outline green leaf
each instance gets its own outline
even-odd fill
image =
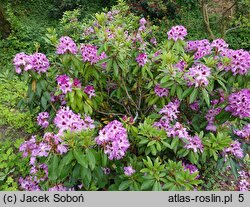
[[[61,173],[66,165],[68,165],[74,158],[72,151],[69,151],[62,159],[60,162],[58,169],[58,174],[61,175]]]
[[[47,101],[45,97],[43,96],[42,95],[41,101],[41,105],[44,111],[45,110],[47,109]]]
[[[187,97],[188,96],[193,92],[194,88],[192,87],[191,87],[187,89],[182,93],[182,99]]]
[[[172,86],[170,91],[170,95],[173,96],[174,96],[174,95],[176,91],[177,85],[175,84],[173,85]]]
[[[194,102],[198,94],[198,89],[195,88],[192,93],[191,93],[189,102],[190,104]]]
[[[76,149],[74,149],[73,152],[74,156],[79,164],[84,167],[87,168],[88,168],[88,163],[86,158],[84,154],[80,151]]]
[[[178,85],[177,88],[177,96],[179,100],[182,100],[182,95],[183,91],[181,86]]]
[[[155,144],[156,142],[156,140],[154,140],[150,141],[147,145],[147,147],[148,147]]]
[[[177,149],[179,143],[179,139],[177,138],[173,138],[171,144],[171,149],[173,149],[176,153]]]
[[[148,190],[154,185],[155,181],[156,180],[147,180],[143,182],[141,188],[141,190]]]
[[[87,149],[86,152],[86,156],[89,163],[90,168],[92,171],[95,167],[96,161],[94,154],[90,151],[92,150]]]
[[[2,172],[0,172],[0,181],[2,181],[6,178],[6,174]]]
[[[235,161],[231,158],[229,158],[231,169],[231,170],[235,177],[236,179],[238,177],[237,168]]]
[[[54,155],[49,164],[48,170],[49,172],[49,178],[54,181],[55,180],[56,180],[58,176],[57,177],[58,169],[58,163],[59,161],[57,156],[55,155]]]
[[[155,182],[153,186],[153,189],[151,190],[156,191],[161,191],[162,190],[160,182],[156,181]]]
[[[202,92],[203,98],[205,101],[208,107],[210,106],[210,100],[209,95],[206,89],[204,88],[202,88]]]
[[[119,186],[119,190],[122,191],[126,190],[128,187],[129,189],[129,187],[132,183],[132,181],[130,180],[125,180],[127,181],[123,181]]]

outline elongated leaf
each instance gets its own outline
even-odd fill
[[[84,167],[87,168],[88,168],[88,163],[86,158],[84,154],[80,151],[76,149],[73,151],[74,156],[79,164]]]
[[[132,183],[131,180],[125,180],[127,181],[123,181],[119,186],[119,190],[122,191],[126,190]]]
[[[189,102],[190,104],[194,102],[198,94],[198,90],[199,89],[195,88],[192,93],[191,93]]]
[[[202,92],[203,98],[205,101],[208,107],[210,106],[210,100],[209,95],[206,89],[204,88],[202,88]]]
[[[55,155],[51,160],[49,164],[48,170],[49,172],[49,178],[54,181],[55,180],[57,179],[58,175],[58,157]]]
[[[150,190],[150,189],[154,184],[155,180],[154,179],[152,180],[147,180],[142,183],[141,190]]]
[[[88,148],[86,151],[86,156],[91,170],[93,170],[95,168],[96,160],[94,155]]]

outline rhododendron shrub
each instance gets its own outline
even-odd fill
[[[239,181],[237,190],[248,190],[249,179],[242,167],[242,160],[249,152],[249,143],[250,97],[249,80],[250,56],[249,52],[241,50],[232,51],[224,40],[218,39],[211,42],[207,40],[188,41],[186,37],[188,32],[184,26],[180,25],[170,28],[163,42],[157,41],[157,28],[145,19],[127,13],[127,7],[122,2],[107,13],[99,13],[91,22],[83,24],[83,30],[79,37],[82,42],[77,42],[69,36],[63,36],[55,40],[55,36],[47,35],[47,41],[53,46],[48,54],[39,53],[29,54],[22,52],[16,55],[13,61],[16,73],[22,78],[25,76],[29,87],[27,95],[23,102],[32,110],[39,111],[37,122],[44,134],[35,135],[20,146],[23,156],[30,158],[30,176],[19,179],[20,189],[29,190],[192,190],[196,189],[201,190],[203,167],[211,160],[216,161],[221,168],[230,168]]]

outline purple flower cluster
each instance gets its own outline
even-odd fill
[[[45,73],[48,69],[50,65],[48,60],[46,56],[44,54],[40,53],[36,53],[32,55],[28,55],[22,52],[17,54],[16,55],[14,58],[13,63],[15,67],[16,73],[20,74],[23,70],[25,71],[32,70],[40,74],[41,73]]]
[[[133,175],[136,171],[131,167],[133,166],[126,166],[128,167],[124,167],[124,174],[127,176],[132,176],[132,173]]]
[[[126,152],[128,149],[130,145],[129,143],[126,129],[123,127],[122,123],[116,120],[114,120],[107,125],[101,130],[99,131],[99,135],[95,140],[97,144],[102,146],[104,149],[104,153],[107,154],[109,159],[111,160],[116,159],[118,160],[124,157]]]
[[[212,41],[214,42],[211,43],[211,47],[213,47],[217,49],[218,52],[223,51],[223,50],[228,48],[228,44],[224,41],[226,40],[220,39],[216,39]]]
[[[77,54],[78,51],[76,43],[69,37],[68,36],[64,36],[60,38],[59,43],[57,47],[57,54],[64,54],[66,53]]]
[[[193,149],[195,153],[196,152],[197,152],[199,148],[200,152],[204,151],[203,150],[203,145],[201,140],[199,136],[195,135],[197,136],[190,137],[192,136],[187,137],[188,142],[184,147],[188,149]]]
[[[167,35],[168,33],[168,38],[169,40],[172,39],[175,41],[179,40],[177,39],[184,40],[184,38],[187,34],[187,31],[185,27],[181,26],[174,26],[168,31]]]
[[[54,153],[58,153],[62,155],[62,154],[67,153],[68,150],[67,145],[63,144],[63,140],[57,135],[55,135],[52,133],[50,133],[48,132],[44,134],[43,138],[43,142],[47,143],[51,148],[52,151],[54,151]]]
[[[230,146],[230,147],[224,149],[225,154],[226,153],[229,153],[236,157],[237,158],[243,158],[244,154],[243,156],[243,151],[241,147],[241,143],[238,141],[236,140],[232,142]]]
[[[92,65],[97,63],[98,61],[103,59],[108,57],[107,56],[103,51],[99,56],[97,52],[97,47],[93,45],[87,44],[81,44],[81,48],[79,49],[81,49],[82,57],[84,62],[88,62]],[[102,67],[104,67],[105,69],[106,65],[105,62],[104,64],[103,62]]]
[[[154,91],[156,95],[160,97],[165,97],[163,96],[167,97],[169,93],[169,90],[166,88],[164,88],[160,87],[160,84],[158,84],[154,87]]]
[[[192,110],[194,111],[198,111],[199,109],[199,102],[198,101],[194,101],[193,103],[189,105]]]
[[[53,102],[60,102],[60,105],[66,105],[67,102],[66,101],[65,94],[59,94],[58,96],[54,96],[56,95],[52,92],[51,94],[50,92],[50,101]]]
[[[250,68],[250,53],[241,49],[239,50],[224,49],[221,53],[221,55],[230,59],[231,60],[230,64],[225,67],[225,70],[228,71],[232,71],[233,75],[246,75],[248,72]]]
[[[96,96],[94,87],[90,85],[87,85],[84,89],[84,93],[85,93],[89,96],[90,100],[91,98]]]
[[[238,183],[239,189],[241,191],[248,191],[250,186],[250,183],[248,182],[250,174],[249,173],[242,170],[243,171],[239,171],[239,175],[240,179]]]
[[[215,118],[215,116],[219,114],[220,113],[222,109],[219,107],[220,108],[212,109],[208,110],[208,111],[205,117],[208,122],[208,125],[206,126],[206,130],[210,131],[214,131],[215,132],[217,128],[214,124]]]
[[[26,191],[39,191],[41,190],[39,186],[37,180],[36,182],[32,176],[28,176],[24,179],[25,178],[20,177],[18,181],[20,185],[20,187]]]
[[[176,120],[178,118],[177,115],[179,113],[178,108],[180,104],[180,101],[176,100],[173,102],[171,102],[167,105],[162,108],[159,113],[164,115],[163,116],[160,120],[160,121],[154,123],[154,126],[160,129],[162,129],[166,131],[168,137],[176,138],[177,137],[181,139],[185,139],[188,141],[187,142],[184,147],[188,149],[193,149],[195,153],[196,152],[198,151],[198,148],[202,153],[203,149],[203,145],[201,141],[200,137],[196,136],[193,137],[188,134],[187,128],[185,128],[180,122],[170,123]]]
[[[148,61],[147,55],[144,53],[142,53],[138,55],[136,59],[136,60],[139,65],[139,66],[143,67]]]
[[[40,113],[39,113],[37,117],[37,121],[38,125],[42,127],[43,128],[47,128],[49,125],[48,118],[49,120],[49,113],[47,112],[42,112]]]
[[[179,113],[178,108],[180,105],[180,101],[177,100],[177,98],[174,102],[170,102],[161,109],[159,113],[164,115],[165,118],[167,118],[167,120],[172,121],[176,119],[177,119],[177,114]]]
[[[139,21],[140,26],[138,30],[140,31],[144,31],[146,28],[146,26],[145,26],[147,22],[145,18],[141,18]]]
[[[60,89],[63,93],[63,94],[67,94],[67,93],[72,91],[72,87],[73,85],[70,79],[70,77],[69,77],[65,74],[63,75],[58,75],[56,79],[57,81],[57,83]]]
[[[242,130],[234,130],[234,134],[235,134],[240,137],[245,139],[249,139],[250,137],[250,124],[246,124],[248,125],[244,126]]]
[[[36,72],[40,74],[40,73],[44,73],[47,72],[47,71],[50,66],[49,62],[46,56],[42,53],[36,53],[32,55],[31,54],[30,58],[32,66],[32,69]]]
[[[91,66],[92,65],[98,62],[99,61],[99,57],[97,53],[97,47],[93,45],[85,44],[81,44],[81,49],[82,57],[84,62],[90,62]]]
[[[31,60],[30,61],[30,56],[25,54],[26,53],[21,52],[21,53],[16,54],[14,58],[13,63],[15,67],[16,73],[20,74],[23,71],[21,70],[27,71],[32,69]]]
[[[233,116],[236,116],[242,119],[242,118],[249,117],[250,115],[250,89],[243,89],[239,91],[231,94],[228,99],[228,106],[224,109],[227,111],[231,112]]]
[[[194,59],[197,60],[207,55],[211,54],[212,48],[210,44],[209,40],[205,39],[201,40],[189,41],[188,40],[186,50],[190,52],[190,51],[194,51],[195,52],[194,55]]]
[[[191,164],[184,164],[183,162],[184,170],[187,170],[192,174],[199,171],[198,170],[198,169],[195,165]]]
[[[80,114],[75,114],[71,109],[70,111],[69,107],[61,107],[57,112],[54,121],[55,124],[59,129],[58,135],[63,135],[63,132],[69,130],[72,132],[79,132],[83,130],[86,130],[95,128],[94,122],[89,116],[85,116],[84,120],[83,118],[82,120]]]
[[[34,165],[31,167],[30,172],[31,175],[26,177],[25,179],[21,177],[20,177],[18,181],[20,185],[21,188],[26,191],[40,191],[39,183],[44,181],[48,179],[48,166],[45,164],[37,164],[36,166]]]
[[[68,188],[62,185],[62,184],[58,184],[48,189],[48,191],[74,191],[74,188]]]
[[[180,72],[183,71],[184,71],[185,67],[186,69],[187,64],[184,60],[180,60],[176,65],[175,63],[175,68],[177,68]]]
[[[203,64],[199,63],[190,68],[189,69],[185,75],[185,79],[187,80],[188,84],[188,86],[190,86],[194,85],[196,87],[203,87],[208,85],[209,83],[208,77],[209,77],[211,73],[210,68],[207,67]]]
[[[67,151],[67,146],[63,144],[63,140],[61,140],[58,136],[51,133],[47,133],[45,134],[44,135],[43,140],[40,142],[37,141],[35,136],[32,136],[30,140],[26,141],[22,144],[20,145],[19,150],[19,151],[24,153],[23,154],[22,156],[25,157],[30,156],[30,163],[31,165],[35,165],[36,159],[36,157],[47,157],[51,151],[52,152],[62,154],[66,153]]]

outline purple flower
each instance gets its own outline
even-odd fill
[[[32,152],[32,156],[46,157],[48,156],[51,149],[51,146],[49,144],[42,142],[40,142],[36,149],[35,148]]]
[[[165,97],[163,96],[167,97],[169,93],[169,90],[166,88],[162,88],[161,89],[160,84],[157,84],[154,89],[154,93],[155,92],[157,96],[161,97]]]
[[[199,109],[199,102],[196,101],[194,102],[193,103],[189,105],[192,110],[194,111],[198,111]]]
[[[241,49],[239,50],[224,49],[219,53],[224,57],[226,57],[230,59],[231,60],[229,64],[225,66],[224,65],[224,69],[227,71],[232,71],[233,75],[246,75],[248,72],[250,68],[250,53]],[[221,66],[223,69],[223,65]]]
[[[194,66],[188,69],[190,70],[185,74],[185,79],[187,80],[188,86],[190,86],[194,85],[196,87],[203,87],[208,85],[209,83],[208,77],[209,77],[211,73],[210,68],[209,68],[204,65],[200,63],[199,63]]]
[[[215,39],[211,44],[211,46],[217,48],[218,51],[222,51],[227,48],[228,48],[228,44],[222,39]]]
[[[69,130],[72,132],[79,132],[83,130],[86,130],[95,128],[94,123],[93,125],[94,121],[89,117],[87,116],[86,115],[84,119],[81,119],[80,114],[75,114],[71,109],[70,111],[69,107],[60,107],[62,108],[58,110],[55,117],[54,122],[55,124],[59,129],[58,135],[63,135],[63,132]]]
[[[76,43],[69,37],[68,36],[64,36],[60,38],[59,43],[57,47],[57,54],[64,54],[66,53],[77,54],[78,51]]]
[[[138,55],[136,59],[137,63],[138,61],[139,66],[142,66],[143,67],[148,61],[147,55],[144,53],[142,53]]]
[[[145,18],[141,18],[139,21],[140,25],[142,26],[146,24],[147,22]]]
[[[187,31],[185,27],[181,26],[174,26],[168,31],[167,35],[168,33],[168,38],[169,40],[172,39],[175,41],[179,40],[177,39],[184,40],[184,38],[187,34]]]
[[[66,74],[62,75],[58,75],[56,79],[57,81],[57,83],[61,91],[65,94],[67,94],[67,93],[72,91],[72,85],[73,85],[70,80],[70,76],[69,78]]]
[[[128,167],[124,167],[124,173],[126,176],[130,176],[136,172],[132,167],[133,166],[126,166]]]
[[[159,113],[161,114],[165,114],[163,115],[168,118],[169,121],[174,121],[172,120],[177,119],[177,114],[179,113],[178,108],[180,106],[180,102],[177,100],[173,101],[175,102],[170,102],[161,109]]]
[[[233,141],[230,146],[230,147],[224,149],[225,154],[226,153],[230,153],[237,158],[243,158],[244,154],[243,156],[243,151],[241,147],[241,143],[240,142],[236,140],[237,141]]]
[[[154,45],[155,47],[157,45],[157,41],[155,37],[154,37],[150,39],[150,43]]]
[[[105,167],[107,168],[102,168],[104,174],[106,175],[110,174],[111,171],[110,168],[109,168]]]
[[[189,137],[187,138],[188,142],[184,147],[187,149],[193,149],[195,153],[196,152],[197,152],[199,148],[200,152],[204,151],[203,150],[203,145],[201,140],[199,136],[195,135],[197,136],[191,137]]]
[[[32,153],[34,149],[35,150],[37,147],[36,140],[36,136],[32,136],[30,140],[26,141],[22,144],[20,145],[19,150],[21,152],[23,152],[23,155],[21,156],[26,157]]]
[[[195,51],[194,55],[194,59],[197,60],[207,55],[211,54],[212,48],[210,44],[209,40],[205,39],[202,40],[190,41],[187,42],[186,50],[189,51]]]
[[[85,93],[89,96],[90,100],[91,98],[96,96],[94,87],[90,85],[87,85],[84,89],[84,93]]]
[[[175,63],[175,67],[178,69],[179,69],[180,72],[184,70],[187,65],[187,64],[184,60],[180,60],[176,65]]]
[[[47,72],[47,71],[50,66],[49,61],[45,55],[41,53],[36,53],[32,55],[31,54],[30,58],[32,66],[32,69],[36,72],[40,73],[44,73]]]
[[[49,125],[48,119],[49,117],[49,113],[47,112],[41,112],[37,117],[37,121],[38,125],[42,127],[43,128],[47,128]]]
[[[99,131],[99,135],[95,140],[97,144],[102,146],[103,148],[104,146],[104,153],[107,154],[109,159],[111,160],[116,159],[118,160],[124,157],[126,152],[130,145],[128,140],[127,133],[126,129],[123,127],[122,123],[116,120],[114,120],[107,125],[101,130]]]
[[[14,58],[13,63],[15,67],[16,73],[20,74],[23,71],[21,70],[27,71],[31,69],[32,69],[31,61],[30,56],[25,54],[26,53],[21,52],[21,53],[16,54]]]
[[[234,130],[234,134],[235,134],[240,137],[245,139],[249,139],[250,137],[250,124],[248,124],[241,129],[243,130]]]
[[[216,114],[217,116],[220,113],[222,109],[219,107],[215,109],[212,109],[208,110],[208,111],[205,117],[208,122],[208,126],[207,124],[206,130],[211,131],[216,131],[216,126],[214,124]]]
[[[68,191],[67,187],[66,187],[61,184],[58,184],[48,189],[48,191]]]
[[[97,47],[93,45],[81,44],[81,49],[82,57],[84,62],[90,62],[91,66],[92,65],[98,62],[99,58],[98,54],[97,53]]]
[[[227,111],[231,112],[233,116],[236,116],[242,119],[242,118],[249,117],[250,115],[250,89],[243,89],[239,91],[231,94],[228,99],[228,106],[224,109]]]
[[[21,176],[18,181],[20,185],[20,187],[26,191],[39,191],[41,190],[39,186],[38,187],[38,182],[34,180],[32,176],[28,176],[28,178],[27,176],[24,180]]]
[[[190,173],[191,174],[198,172],[199,172],[197,167],[195,165],[191,164],[186,164],[184,163],[182,164],[184,167],[185,172],[187,169]],[[196,178],[197,180],[199,177],[199,175],[197,175]]]
[[[80,80],[79,80],[76,78],[74,78],[73,82],[73,86],[77,88],[81,88],[81,84]]]
[[[57,147],[57,152],[62,155],[62,154],[67,153],[68,149],[67,150],[67,145],[59,144]]]
[[[246,179],[243,179],[239,181],[239,187],[240,191],[248,191],[249,189],[250,184],[249,183]]]
[[[102,52],[99,57],[99,60],[102,60],[108,57],[105,52]],[[107,67],[107,63],[105,62],[104,62],[101,64],[102,68],[106,68]]]

